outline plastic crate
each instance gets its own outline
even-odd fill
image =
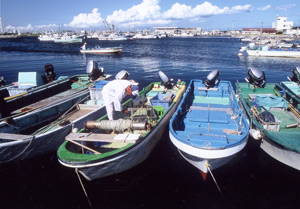
[[[103,88],[105,84],[106,85],[109,81],[103,80],[104,81],[100,80],[102,81],[98,81],[94,82],[95,88]]]
[[[152,106],[163,106],[165,109],[166,110],[168,109],[170,104],[171,100],[163,100],[164,97],[168,95],[165,94],[157,94],[157,95],[150,99],[150,102]]]
[[[9,93],[9,96],[13,96],[23,93],[27,92],[27,89],[14,87],[11,87],[7,88],[7,89]]]
[[[96,88],[93,86],[94,87],[89,87],[90,95],[91,100],[102,100],[102,89],[104,88]]]

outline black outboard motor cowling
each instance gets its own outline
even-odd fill
[[[159,70],[158,75],[164,85],[167,89],[172,89],[174,85],[173,80],[174,79],[169,79],[169,78],[166,74],[161,71],[160,72]]]
[[[55,79],[56,75],[56,73],[55,73],[53,65],[50,63],[46,63],[44,67],[46,75],[46,79],[48,83],[53,81]]]
[[[254,68],[250,68],[248,71],[249,78],[245,78],[246,81],[251,84],[261,88],[264,88],[265,84],[266,84],[266,80],[264,70],[262,74],[259,69]]]
[[[0,76],[0,86],[6,85],[5,84],[6,82],[3,76]]]
[[[205,81],[204,80],[204,85],[208,88],[212,88],[219,83],[219,82],[218,78],[220,74],[218,70],[213,70],[213,71],[209,73]]]
[[[89,60],[89,61],[86,67],[86,73],[87,73],[90,80],[93,81],[97,80],[99,77],[104,75],[104,70],[105,69],[101,68],[99,70],[97,62],[93,61],[94,60]]]
[[[293,77],[289,76],[288,77],[289,80],[294,82],[298,84],[299,86],[300,84],[300,66],[297,66],[297,67],[293,69],[292,74],[293,72]]]

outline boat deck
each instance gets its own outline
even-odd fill
[[[268,111],[272,113],[279,122],[279,124],[268,124],[264,126],[260,123],[256,122],[260,129],[268,129],[264,130],[264,134],[270,139],[279,144],[291,150],[296,150],[294,151],[300,152],[300,142],[299,138],[300,134],[300,128],[299,126],[300,122],[300,118],[296,108],[289,104],[288,109],[273,108],[271,107]],[[257,88],[254,92],[250,87],[249,83],[240,83],[237,85],[237,89],[240,95],[242,96],[243,100],[242,100],[245,111],[250,112],[250,108],[254,105],[254,101],[255,95],[259,95],[274,96],[278,94],[278,91],[276,94],[274,89],[275,85],[270,83],[265,86],[265,88]],[[264,107],[258,107],[259,112],[263,111]],[[293,124],[295,125],[291,127],[287,127],[287,125],[291,125]],[[248,98],[250,93],[252,98]],[[296,113],[292,112],[296,111]]]
[[[190,106],[186,106],[186,114],[182,113],[183,119],[183,126],[176,130],[177,136],[186,143],[199,148],[204,148],[219,149],[232,146],[240,142],[243,131],[246,132],[238,123],[242,114],[242,112],[238,106],[234,103],[230,97],[229,88],[228,84],[221,84],[218,89],[212,89],[208,90],[203,88],[203,86],[198,86],[197,82],[194,84],[193,99]]]

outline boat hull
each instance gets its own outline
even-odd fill
[[[4,163],[18,161],[40,156],[56,151],[60,145],[64,142],[66,136],[71,133],[73,128],[82,128],[87,120],[96,120],[100,116],[106,114],[106,109],[102,106],[96,110],[75,120],[70,123],[63,123],[59,125],[54,129],[51,129],[51,126],[49,126],[49,130],[44,133],[40,133],[32,136],[32,141],[31,139],[25,140],[19,140],[4,144],[0,143],[0,163]]]
[[[248,56],[265,57],[287,57],[296,58],[300,58],[300,51],[269,51],[253,50],[246,50]]]
[[[189,162],[191,164],[203,172],[206,173],[208,172],[208,164],[211,171],[222,166],[226,164],[234,157],[236,153],[240,152],[246,145],[248,140],[248,135],[244,137],[244,138],[240,144],[231,148],[215,150],[201,149],[187,145],[186,144],[179,141],[174,137],[172,132],[169,133],[169,134],[171,142],[177,147],[179,152],[183,158]]]
[[[100,49],[94,49],[80,50],[81,53],[86,54],[103,54],[116,53],[120,53],[122,52],[122,48],[104,48]]]
[[[295,169],[300,170],[300,160],[299,162],[300,157],[300,153],[290,150],[286,149],[286,148],[275,143],[266,136],[265,135],[262,139],[260,147],[269,155],[273,158],[282,163]]]

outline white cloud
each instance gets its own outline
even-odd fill
[[[73,19],[70,23],[65,25],[65,26],[69,26],[77,28],[85,28],[98,26],[102,23],[103,19],[101,17],[101,13],[98,12],[98,8],[95,8],[91,11],[93,12],[88,14],[86,13],[81,13],[73,18]]]
[[[265,11],[271,8],[271,5],[266,5],[268,6],[262,7],[257,8],[257,10],[261,11]]]
[[[114,11],[112,15],[107,16],[107,21],[110,23],[127,23],[134,22],[138,21],[138,22],[142,21],[142,22],[150,20],[154,20],[158,18],[160,14],[160,6],[158,5],[159,1],[160,0],[143,0],[142,4],[135,5],[127,10],[126,11],[122,10]]]
[[[9,25],[5,27],[5,31],[9,31],[10,32],[16,30],[18,30],[22,32],[31,32],[35,30],[35,27],[30,24],[26,25],[28,26],[21,26],[17,27]]]
[[[251,11],[252,7],[249,3],[243,6],[239,5],[235,6],[231,8],[228,7],[220,8],[217,6],[213,5],[209,2],[205,2],[199,5],[197,5],[193,8],[185,4],[176,3],[172,5],[170,9],[162,13],[159,4],[159,0],[143,0],[142,4],[135,5],[127,10],[120,10],[113,12],[113,14],[108,16],[107,20],[110,24],[117,23],[121,26],[144,24],[142,25],[159,24],[169,24],[173,21],[185,19],[189,19],[190,21],[194,21],[200,17],[206,17],[215,15],[228,14],[232,14],[247,11]]]
[[[290,4],[288,5],[279,6],[278,5],[277,10],[281,10],[286,11],[291,8],[296,6],[296,4]]]
[[[126,10],[115,10],[112,14],[107,16],[106,18],[102,18],[98,8],[94,8],[90,13],[81,13],[73,17],[73,19],[70,23],[64,24],[65,27],[74,28],[86,28],[103,26],[103,20],[106,19],[109,24],[114,24],[121,28],[122,27],[128,27],[148,25],[168,25],[176,23],[181,20],[185,21],[196,22],[205,22],[208,17],[216,15],[229,14],[233,14],[252,11],[253,7],[249,4],[242,5],[238,5],[231,7],[219,7],[211,3],[206,1],[193,7],[185,4],[176,3],[172,5],[169,9],[162,11],[160,5],[160,0],[142,0],[141,4],[134,5],[130,8]],[[34,26],[34,28],[41,30],[45,30],[48,26],[43,25],[41,26]],[[265,7],[259,9],[266,9],[270,8],[270,5]],[[33,26],[29,25],[32,27],[27,26],[27,28],[33,30]],[[7,26],[8,29],[10,29],[14,26]],[[57,27],[54,23],[51,27]]]

